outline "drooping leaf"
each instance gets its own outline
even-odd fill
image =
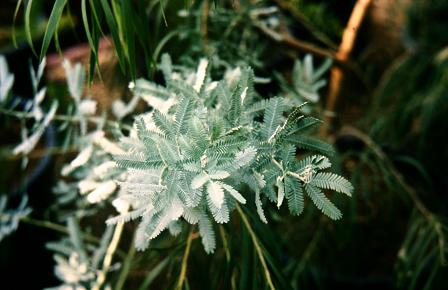
[[[56,0],[54,3],[48,22],[45,32],[39,57],[40,61],[45,57],[48,48],[51,40],[57,31],[58,24],[65,6],[67,2],[67,0]]]

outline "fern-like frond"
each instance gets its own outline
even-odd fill
[[[176,107],[175,115],[175,135],[177,136],[186,132],[187,128],[188,128],[187,123],[190,117],[193,112],[193,102],[192,100],[187,98],[188,97],[183,97],[179,102]]]
[[[191,186],[190,182],[191,178],[190,175],[184,173],[180,175],[177,190],[179,198],[185,203],[187,207],[195,207],[199,205],[201,201],[203,191],[200,189],[193,189]]]
[[[191,187],[194,189],[198,189],[202,187],[206,183],[210,180],[210,177],[204,172],[201,173],[194,177],[191,183]]]
[[[311,155],[313,156],[308,156],[302,159],[297,162],[296,167],[299,171],[303,170],[308,167],[311,166],[313,170],[319,169],[320,170],[326,169],[332,166],[328,158],[324,156],[320,155]]]
[[[194,208],[186,207],[183,214],[183,218],[189,223],[193,225],[198,223],[201,217],[201,212],[198,208]]]
[[[267,223],[267,218],[263,209],[263,201],[275,202],[279,208],[286,201],[291,214],[298,215],[304,211],[304,191],[308,194],[315,205],[325,214],[334,219],[341,218],[341,213],[326,197],[321,189],[330,189],[349,194],[352,190],[351,184],[340,176],[319,172],[331,166],[329,159],[322,155],[314,155],[297,160],[296,151],[299,147],[328,154],[332,151],[330,146],[320,141],[299,134],[320,121],[302,115],[301,106],[292,108],[295,103],[282,98],[275,98],[256,102],[252,69],[235,70],[234,75],[218,82],[211,80],[207,60],[202,59],[196,71],[186,69],[179,73],[177,67],[173,67],[169,58],[164,56],[161,64],[166,81],[166,88],[161,89],[151,82],[140,82],[133,87],[134,94],[139,93],[154,104],[152,111],[136,118],[130,136],[121,138],[120,153],[113,153],[118,170],[126,169],[127,174],[120,177],[120,192],[117,200],[121,200],[123,207],[133,209],[130,213],[109,219],[108,223],[114,223],[142,217],[136,233],[136,248],[145,249],[151,241],[167,228],[174,234],[180,231],[180,217],[190,224],[199,224],[199,230],[206,253],[214,252],[216,245],[213,223],[227,223],[237,204],[246,204],[247,190],[253,193],[257,212],[262,222]]]
[[[343,177],[333,173],[325,172],[316,174],[313,178],[310,184],[323,189],[329,189],[346,194],[346,195],[351,196],[353,189],[353,187],[349,181]]]
[[[277,129],[277,127],[281,124],[282,120],[283,113],[285,109],[284,101],[281,97],[271,98],[268,105],[266,109],[265,108],[263,123],[261,130],[262,136],[264,140],[268,140],[274,133]]]
[[[213,201],[211,196],[209,194],[207,198],[208,206],[208,207],[215,221],[220,224],[227,223],[229,220],[229,210],[225,200],[224,198],[223,201],[219,207],[217,207],[215,201]]]
[[[155,215],[151,210],[150,212],[146,212],[136,230],[135,239],[135,245],[136,249],[142,251],[146,249],[149,245],[149,235],[148,233],[152,232],[155,226],[155,224],[160,217],[159,215]]]
[[[145,183],[129,182],[118,182],[118,183],[123,190],[128,194],[137,194],[141,193],[150,194],[159,192],[167,188],[166,187],[166,186],[158,184]]]
[[[128,222],[132,220],[134,220],[144,215],[145,211],[147,211],[147,208],[143,207],[142,207],[124,214],[111,218],[110,218],[105,222],[109,225],[113,225],[118,223],[122,223]],[[152,207],[153,206],[149,207],[152,208]]]
[[[242,69],[242,73],[240,79],[239,84],[242,88],[246,88],[246,93],[245,97],[242,101],[242,104],[248,104],[252,103],[255,94],[254,85],[254,78],[255,78],[253,70],[249,67]]]
[[[170,165],[172,166],[177,164],[180,159],[180,156],[179,156],[174,144],[166,139],[164,138],[159,138],[161,137],[157,138],[157,148],[159,155],[163,161],[165,165]]]
[[[232,126],[238,126],[240,121],[242,105],[242,96],[243,92],[245,95],[247,89],[242,87],[238,85],[234,90],[231,95],[230,102],[230,106],[227,117],[229,122]]]
[[[209,175],[211,179],[216,180],[221,180],[226,178],[230,176],[230,173],[226,171],[220,170],[212,170],[207,174]]]
[[[216,157],[218,158],[222,155],[228,153],[234,153],[234,154],[243,146],[248,143],[246,141],[239,138],[236,138],[232,136],[228,136],[221,138],[213,142],[207,150],[207,155],[212,157]]]
[[[303,212],[304,208],[304,202],[303,191],[302,186],[298,180],[290,177],[286,176],[284,181],[285,185],[286,199],[287,199],[289,211],[294,215],[299,215]]]
[[[139,96],[146,101],[147,101],[150,106],[151,106],[151,102],[149,100],[154,97],[164,100],[171,98],[171,94],[169,90],[168,90],[164,87],[148,81],[144,79],[137,79],[132,87],[132,92],[133,90],[134,94]]]
[[[125,155],[124,156],[120,155],[115,155],[114,159],[117,165],[122,168],[126,168],[143,169],[141,170],[148,169],[154,169],[159,168],[163,166],[163,161],[161,158],[149,159],[145,159],[137,160],[129,159],[132,156]]]
[[[169,207],[165,209],[164,210],[157,222],[157,223],[149,237],[149,239],[153,239],[157,237],[161,232],[165,230],[172,221],[175,221],[182,216],[184,209],[183,211],[183,206],[179,199],[173,199]]]
[[[257,211],[258,214],[262,222],[267,223],[267,220],[262,206],[263,206],[260,196],[260,191],[256,190],[258,191],[255,191],[255,203]]]
[[[213,205],[217,208],[220,209],[224,202],[224,191],[223,187],[218,183],[213,181],[209,181],[207,185],[207,189],[208,197]]]
[[[280,156],[281,160],[285,166],[287,166],[291,163],[297,162],[296,161],[296,148],[294,145],[290,144],[287,144],[280,148],[279,158]]]
[[[202,213],[199,217],[199,230],[204,248],[207,253],[213,253],[216,247],[216,242],[215,235],[212,224],[209,218],[206,213]]]
[[[171,81],[167,81],[167,84],[169,89],[174,91],[178,96],[185,97],[192,100],[199,100],[200,98],[198,92],[189,84],[183,81],[177,80],[169,80]]]
[[[277,194],[277,206],[279,209],[282,204],[285,196],[285,187],[282,179],[279,175],[276,180]]]
[[[246,203],[246,199],[236,190],[231,186],[224,183],[218,182],[218,184],[224,188],[229,194],[239,202],[243,204],[245,204]]]
[[[255,117],[262,114],[266,109],[268,106],[270,102],[270,100],[263,99],[254,103],[247,107],[243,113],[248,120],[252,120]]]
[[[197,116],[193,116],[189,123],[189,137],[187,141],[190,143],[191,148],[190,152],[193,154],[192,158],[199,158],[206,149],[209,143],[209,137],[207,127],[201,121]]]
[[[301,135],[291,135],[286,137],[286,141],[290,142],[298,147],[298,148],[312,150],[310,151],[318,152],[324,154],[328,156],[332,156],[335,152],[333,147],[329,144],[325,142],[309,136]]]
[[[330,218],[334,220],[338,220],[342,217],[342,213],[340,211],[325,195],[320,189],[312,185],[308,184],[305,185],[305,190],[317,208]]]
[[[235,156],[234,166],[237,168],[241,168],[247,166],[252,162],[253,162],[256,156],[257,152],[256,148],[255,148],[251,146],[243,150],[238,152]]]
[[[156,109],[153,113],[152,119],[153,119],[155,124],[160,131],[166,136],[170,137],[174,137],[175,135],[175,125],[173,121],[169,119],[166,115],[157,110]]]
[[[161,57],[161,62],[159,66],[159,69],[162,71],[164,78],[165,81],[169,81],[172,79],[173,69],[172,61],[170,56],[166,53],[164,53]]]

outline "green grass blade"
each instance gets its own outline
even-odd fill
[[[85,30],[87,39],[92,50],[96,57],[97,53],[90,30],[88,19],[86,8],[86,0],[82,0],[81,5],[81,10],[83,23]]]
[[[33,4],[33,0],[29,0],[26,5],[25,16],[25,32],[26,38],[31,49],[34,54],[36,55],[36,53],[33,44],[31,29],[30,21],[32,4]]]
[[[151,271],[147,274],[145,279],[139,288],[139,290],[146,290],[159,275],[168,265],[170,261],[172,258],[172,256],[168,256],[160,262],[154,267],[153,267]]]
[[[123,72],[125,71],[125,66],[124,62],[125,58],[123,52],[123,50],[117,29],[118,27],[117,23],[114,17],[110,6],[107,0],[101,0],[101,3],[105,17],[111,33],[115,48],[117,54],[120,67]]]
[[[98,14],[97,10],[101,11],[99,5],[98,1],[90,0],[89,1],[91,12],[91,13],[93,16],[94,23],[95,23],[97,28],[98,28],[102,35],[104,35],[104,33],[101,28],[101,21],[100,14]],[[93,24],[93,21],[92,22]]]
[[[81,5],[81,10],[83,23],[87,38],[91,51],[90,60],[89,79],[89,83],[93,82],[93,78],[95,70],[95,66],[99,65],[98,60],[98,37],[96,32],[94,31],[96,27],[95,23],[92,24],[93,28],[93,30],[90,29],[87,12],[86,5],[86,0],[82,0]],[[93,11],[95,7],[90,7],[91,11]]]
[[[18,0],[17,3],[14,13],[13,19],[12,30],[12,39],[14,47],[18,48],[17,47],[17,43],[16,36],[15,26],[17,15],[19,10],[22,5],[22,0]]]
[[[124,33],[124,38],[126,45],[126,52],[129,65],[130,73],[133,80],[135,80],[136,76],[136,67],[135,46],[135,37],[134,33],[138,30],[133,26],[134,21],[129,21],[129,19],[135,19],[139,16],[134,15],[131,5],[132,5],[131,1],[126,0],[122,0],[122,12],[123,16],[121,20],[122,20],[122,24]]]
[[[43,41],[39,59],[41,62],[44,57],[48,49],[50,42],[54,35],[57,29],[59,21],[61,17],[63,11],[66,4],[66,0],[56,0],[49,18]]]

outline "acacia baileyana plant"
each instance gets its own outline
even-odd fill
[[[332,154],[332,146],[305,134],[307,130],[321,121],[302,114],[296,100],[279,97],[265,99],[254,90],[254,72],[249,68],[228,68],[221,81],[211,79],[209,60],[201,59],[196,70],[183,66],[173,66],[168,55],[164,55],[160,65],[165,81],[163,86],[140,78],[129,85],[134,97],[127,103],[118,99],[111,108],[116,120],[107,119],[107,113],[97,117],[96,101],[88,96],[83,96],[85,75],[81,65],[64,62],[70,100],[67,108],[61,108],[55,101],[49,102],[51,108],[46,110],[45,88],[38,89],[45,62],[36,71],[32,70],[35,98],[20,112],[5,88],[0,109],[4,114],[34,121],[30,129],[23,125],[22,142],[11,151],[24,157],[33,150],[48,126],[60,123],[58,130],[66,133],[64,143],[80,151],[75,158],[62,167],[60,179],[54,189],[57,196],[58,219],[67,223],[69,237],[47,246],[56,252],[55,273],[63,284],[55,289],[73,288],[98,290],[107,285],[106,274],[114,268],[111,262],[123,230],[124,223],[134,219],[141,219],[134,238],[136,249],[145,250],[151,241],[166,229],[173,235],[179,234],[185,224],[197,225],[205,251],[211,254],[216,248],[214,222],[221,224],[229,222],[231,212],[237,209],[247,227],[250,227],[241,207],[254,205],[262,222],[269,222],[263,209],[268,200],[278,207],[287,206],[292,215],[300,215],[308,199],[328,217],[335,220],[341,218],[341,212],[325,195],[324,190],[331,190],[351,196],[353,188],[349,181],[338,175],[325,171],[332,166],[326,155]],[[79,227],[79,219],[96,214],[106,203],[111,203],[120,214],[107,220],[108,227],[104,231],[98,247],[83,243],[85,235]],[[0,212],[14,222],[0,225],[4,236],[17,227],[18,220],[30,213],[24,202],[14,214],[4,210],[5,200],[0,200]],[[144,114],[136,113],[140,101],[145,101],[150,109]],[[4,81],[6,73],[1,73],[0,79]],[[126,123],[133,116],[132,126]],[[124,283],[125,275],[121,276],[120,283]],[[6,81],[1,86],[11,87]],[[272,282],[266,274],[272,289]]]
[[[262,200],[266,199],[274,203],[279,208],[286,203],[292,215],[302,214],[306,195],[326,215],[332,219],[339,219],[343,215],[326,196],[322,190],[330,189],[350,196],[353,189],[351,183],[341,176],[324,171],[332,166],[329,159],[322,155],[311,155],[296,159],[297,143],[306,148],[306,142],[299,142],[304,130],[318,123],[316,119],[304,116],[300,111],[300,107],[292,107],[289,100],[281,98],[262,99],[254,90],[254,74],[250,68],[239,68],[229,71],[225,80],[212,81],[207,70],[209,61],[202,59],[196,72],[184,75],[174,72],[169,57],[164,55],[161,67],[165,80],[165,87],[140,79],[130,85],[135,95],[140,96],[154,108],[150,112],[136,117],[130,135],[121,137],[118,146],[121,150],[112,156],[118,167],[126,170],[125,178],[118,182],[121,188],[119,196],[114,200],[114,204],[121,209],[121,215],[107,220],[108,225],[141,217],[136,236],[136,247],[142,250],[148,247],[150,241],[167,228],[174,234],[179,232],[183,223],[198,224],[205,251],[209,253],[214,251],[216,245],[212,222],[227,223],[233,210],[240,204],[246,204],[248,200],[254,201],[260,219],[267,224]],[[313,143],[312,150],[320,148]]]

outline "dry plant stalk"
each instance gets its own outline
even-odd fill
[[[344,30],[341,43],[336,54],[336,59],[340,62],[346,62],[354,46],[358,30],[363,20],[367,10],[372,0],[358,0],[355,5],[346,27]],[[325,137],[328,133],[328,129],[331,125],[332,117],[332,113],[334,110],[341,87],[343,79],[343,72],[341,68],[335,65],[331,70],[329,89],[326,105],[327,116],[325,118],[325,124],[327,125],[321,127],[321,135]]]

